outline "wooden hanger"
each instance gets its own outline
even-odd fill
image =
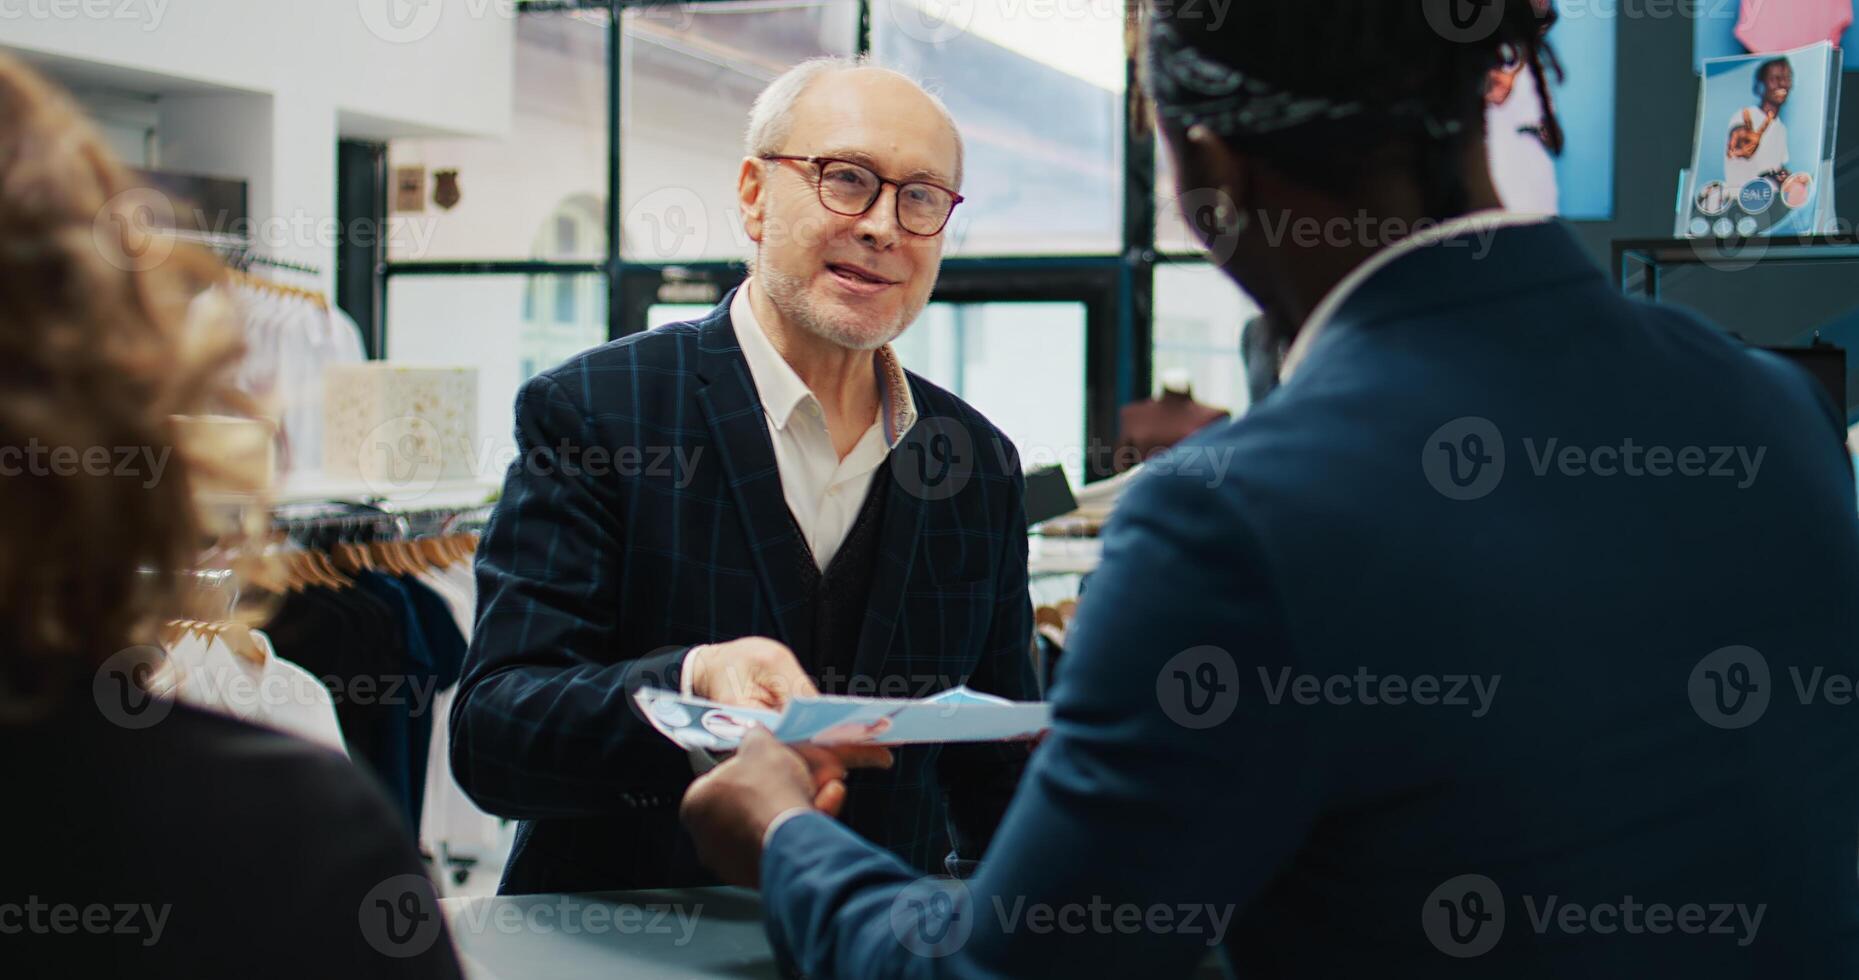
[[[304,551],[296,554],[298,572],[303,578],[304,587],[316,587],[331,588],[335,580],[333,567],[329,565],[329,558],[326,553],[319,551]]]
[[[287,552],[284,557],[291,574],[295,590],[300,591],[313,586],[319,586],[324,584],[320,569],[313,554],[306,551]]]
[[[414,540],[404,540],[396,543],[396,550],[401,560],[405,575],[416,575],[427,568],[428,564],[420,550],[418,543]]]
[[[439,557],[436,562],[439,567],[444,568],[461,561],[463,534],[448,534],[436,540],[435,547]]]
[[[390,575],[403,576],[407,574],[407,567],[402,550],[402,541],[382,541],[371,544],[375,559]]]
[[[286,567],[291,590],[300,592],[309,587],[321,584],[317,571],[312,566],[313,560],[310,554],[304,551],[290,551],[282,554],[281,558]]]
[[[277,282],[236,269],[233,273],[235,280],[246,287],[279,295],[302,299],[326,311],[328,307],[328,299],[323,295],[315,291],[291,286]]]
[[[351,575],[373,570],[366,549],[356,544],[345,542],[336,542],[333,546],[330,554],[334,567],[342,572]]]
[[[429,569],[440,569],[452,563],[447,544],[448,535],[431,537],[420,539],[417,543],[420,553]]]
[[[311,583],[327,588],[339,590],[348,587],[354,583],[337,566],[337,559],[328,552],[320,550],[309,550],[303,552],[305,564]]]
[[[408,554],[408,545],[406,541],[397,540],[388,542],[386,550],[396,574],[403,576],[414,574],[415,567]]]
[[[263,664],[267,658],[265,652],[250,628],[243,624],[225,623],[216,625],[218,629],[215,636],[236,655],[252,663]]]
[[[208,622],[193,620],[173,620],[166,624],[164,631],[165,644],[171,646],[185,635],[193,635],[207,642],[218,640],[237,656],[255,664],[264,664],[267,655],[249,627],[242,624],[225,622]]]

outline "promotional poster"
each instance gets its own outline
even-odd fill
[[[1756,235],[1807,235],[1822,230],[1832,213],[1831,167],[1841,55],[1830,42],[1821,42],[1786,52],[1713,59],[1705,63],[1701,85],[1699,123],[1684,205],[1683,231],[1691,237],[1746,237]]]

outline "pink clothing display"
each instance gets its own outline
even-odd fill
[[[1853,0],[1742,0],[1742,13],[1735,30],[1736,37],[1754,54],[1784,51],[1827,40],[1837,45],[1854,20]]]

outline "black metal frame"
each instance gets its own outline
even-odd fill
[[[337,226],[345,231],[337,244],[335,282],[337,305],[358,325],[368,357],[377,359],[385,356],[384,312],[385,308],[385,281],[380,272],[387,254],[383,242],[387,204],[386,145],[379,143],[344,139],[338,143]],[[370,230],[366,236],[353,234],[358,227]]]
[[[1073,301],[1086,305],[1086,421],[1087,480],[1110,476],[1105,448],[1115,443],[1119,407],[1150,392],[1152,370],[1154,268],[1158,261],[1186,261],[1188,255],[1157,256],[1154,240],[1156,220],[1154,143],[1145,113],[1134,111],[1137,99],[1129,97],[1124,112],[1124,192],[1120,254],[1112,255],[946,259],[932,302]],[[390,276],[603,274],[608,284],[608,333],[610,340],[643,329],[647,311],[667,284],[709,283],[725,289],[740,281],[745,271],[740,262],[634,263],[621,256],[621,109],[623,14],[628,9],[683,3],[725,3],[731,0],[520,0],[518,14],[605,10],[608,14],[606,255],[602,261],[567,262],[518,260],[387,262],[377,255],[371,356],[386,356],[385,282]],[[873,0],[858,0],[856,54],[870,54]],[[1126,95],[1137,93],[1138,69],[1133,60],[1126,65]],[[386,220],[385,172],[381,172],[377,220]]]
[[[1645,299],[1659,300],[1662,272],[1672,267],[1742,268],[1759,264],[1771,266],[1859,261],[1859,232],[1832,235],[1762,237],[1724,241],[1708,238],[1619,239],[1612,243],[1615,288],[1627,293],[1632,282],[1632,266],[1637,264],[1642,275],[1639,288]]]

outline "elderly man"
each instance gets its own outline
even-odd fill
[[[1037,697],[1027,655],[1030,627],[1021,469],[1010,443],[968,404],[905,370],[888,345],[922,312],[938,275],[945,227],[960,198],[962,142],[944,106],[902,75],[842,59],[807,61],[773,82],[753,105],[737,191],[746,233],[758,246],[749,279],[706,317],[608,343],[530,381],[516,403],[519,456],[478,555],[481,612],[452,722],[454,768],[462,785],[486,810],[524,820],[501,888],[506,894],[683,885],[710,881],[678,820],[677,803],[703,761],[690,758],[649,726],[632,695],[650,685],[732,704],[775,706],[800,693],[920,696],[961,683],[1017,700]],[[1027,759],[1021,744],[902,749],[890,765],[822,780],[821,800],[864,836],[924,870],[963,869],[984,850]],[[650,465],[670,452],[686,466]]]

